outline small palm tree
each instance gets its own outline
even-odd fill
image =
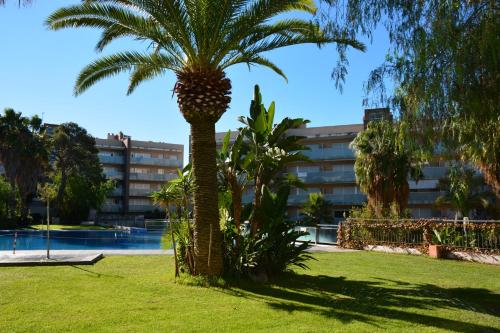
[[[318,224],[327,224],[332,222],[332,214],[331,210],[332,204],[327,200],[324,197],[321,193],[310,193],[307,201],[302,209],[301,214],[302,221],[304,225],[315,226]]]
[[[215,132],[215,124],[230,104],[231,83],[224,73],[226,69],[236,64],[259,65],[267,67],[284,77],[282,70],[261,54],[268,51],[292,45],[311,43],[319,45],[335,42],[350,45],[358,49],[365,48],[361,43],[338,36],[327,36],[318,25],[309,20],[291,17],[291,12],[296,11],[311,15],[315,13],[316,7],[313,0],[229,0],[225,1],[203,0],[88,0],[83,3],[59,9],[47,19],[47,25],[52,29],[87,27],[104,29],[96,49],[101,52],[110,42],[123,37],[129,37],[149,43],[148,53],[132,52],[123,52],[104,57],[85,67],[77,78],[75,93],[80,94],[98,81],[122,72],[131,72],[128,94],[143,82],[172,70],[178,78],[174,88],[181,113],[191,126],[191,153],[196,189],[194,195],[196,274],[220,275],[222,271],[222,235],[219,229]],[[213,236],[214,248],[210,253],[210,229],[215,229]]]
[[[477,208],[488,208],[492,194],[484,190],[484,183],[482,178],[472,169],[456,165],[449,169],[447,177],[439,181],[439,187],[445,191],[445,194],[437,198],[435,204],[439,207],[451,207],[456,211],[455,218],[468,217],[471,211]]]

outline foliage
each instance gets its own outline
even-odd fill
[[[452,223],[444,221],[428,219],[412,220],[382,219],[377,220],[355,219],[349,219],[340,226],[338,233],[338,246],[349,248],[362,248],[368,245],[379,245],[414,248],[426,252],[429,244],[440,244],[445,245],[450,249],[455,249],[462,251],[488,253],[500,253],[500,223],[496,222],[458,222]]]
[[[301,224],[308,226],[315,226],[318,224],[327,224],[332,222],[332,214],[331,209],[332,205],[329,201],[325,199],[321,193],[310,193],[308,199],[304,204],[301,213]]]
[[[116,183],[112,180],[106,180],[103,175],[99,180],[90,179],[75,173],[70,173],[67,178],[65,188],[58,211],[61,220],[70,223],[78,223],[87,218],[91,209],[99,210],[105,200],[107,195],[114,189]],[[53,186],[59,189],[61,185],[62,179],[61,173],[57,173],[53,178]]]
[[[245,170],[248,175],[253,181],[254,197],[253,203],[254,207],[254,213],[251,217],[252,231],[255,234],[258,229],[263,227],[263,217],[259,215],[264,186],[273,187],[289,179],[283,179],[279,176],[287,164],[300,161],[308,161],[308,158],[300,152],[308,148],[298,142],[304,138],[293,134],[293,130],[302,127],[310,122],[301,118],[285,118],[276,124],[274,123],[275,107],[274,102],[266,109],[262,102],[262,98],[258,84],[255,85],[254,98],[251,102],[250,109],[250,117],[239,117],[240,122],[246,126],[239,130],[247,153],[251,157],[246,160]]]
[[[456,210],[456,218],[463,217],[469,217],[471,211],[477,208],[489,208],[492,197],[491,199],[491,194],[485,188],[484,180],[472,169],[463,166],[454,165],[449,170],[446,178],[440,180],[439,187],[446,192],[445,195],[441,196],[436,199],[436,205],[442,207],[450,206]]]
[[[177,170],[178,178],[170,181],[162,185],[160,191],[153,192],[151,196],[154,204],[162,206],[166,209],[169,224],[164,237],[164,247],[169,248],[175,247],[176,265],[176,276],[179,271],[194,274],[194,231],[192,223],[190,220],[191,216],[190,212],[192,197],[194,190],[194,181],[190,163],[181,170]],[[176,208],[171,209],[172,205]]]
[[[10,184],[5,180],[3,176],[0,175],[0,222],[8,222],[12,220],[15,216],[15,211],[16,210],[12,211],[10,201],[15,199],[15,192],[12,188]]]
[[[104,33],[95,48],[100,52],[114,40],[127,37],[151,43],[151,53],[125,52],[106,56],[83,69],[77,81],[75,93],[81,93],[97,81],[124,71],[132,71],[128,93],[132,92],[140,83],[171,70],[178,73],[191,69],[225,69],[236,64],[259,65],[270,68],[281,76],[285,75],[277,66],[261,55],[261,53],[287,46],[310,43],[320,45],[331,43],[345,44],[358,49],[364,49],[363,45],[355,40],[347,39],[340,35],[325,34],[318,25],[309,20],[300,18],[276,19],[282,14],[297,11],[311,16],[317,9],[311,0],[299,0],[282,2],[277,0],[269,1],[262,0],[254,1],[176,1],[170,0],[159,3],[153,0],[143,1],[134,0],[126,1],[111,0],[107,1],[92,0],[56,10],[47,20],[47,25],[54,30],[65,28],[88,27],[103,29]]]
[[[403,218],[408,218],[412,215],[409,209],[403,210],[405,211],[400,211],[397,204],[393,202],[388,208],[381,208],[373,209],[369,207],[366,203],[359,207],[352,207],[349,213],[349,217],[356,219],[364,219],[368,220],[381,218],[384,219],[390,219],[395,220]]]
[[[357,182],[368,197],[368,209],[374,211],[377,217],[382,217],[382,211],[390,211],[391,205],[395,204],[398,215],[403,215],[408,203],[409,192],[408,175],[415,180],[421,179],[422,173],[421,167],[425,158],[424,153],[413,139],[410,133],[407,122],[402,121],[394,124],[386,120],[370,122],[366,130],[359,133],[351,144],[356,153],[356,159],[354,167]]]
[[[97,184],[103,181],[102,168],[98,156],[98,151],[94,138],[88,134],[86,130],[75,123],[70,122],[57,126],[51,139],[51,146],[54,159],[54,164],[55,172],[60,175],[60,180],[58,183],[58,191],[55,200],[55,207],[60,208],[68,177],[73,174],[83,179],[88,182]]]
[[[21,113],[17,113],[12,109],[5,109],[3,115],[0,115],[0,161],[3,165],[5,170],[5,176],[11,187],[16,189],[19,199],[18,203],[20,208],[20,219],[22,223],[27,223],[28,205],[36,191],[37,184],[48,165],[48,156],[44,129],[41,125],[41,119],[36,116],[30,118],[24,117]],[[11,211],[15,210],[16,201],[11,199]]]
[[[486,0],[471,1],[449,0],[423,1],[386,0],[382,1],[356,0],[336,2],[324,0],[336,7],[331,8],[336,15],[325,13],[321,16],[328,21],[328,30],[344,32],[350,39],[362,34],[370,36],[381,21],[388,31],[391,44],[385,63],[372,71],[366,86],[367,92],[380,96],[380,103],[385,104],[389,102],[400,111],[402,116],[416,119],[425,130],[422,136],[427,138],[433,131],[435,142],[443,142],[456,151],[459,157],[474,164],[484,175],[486,181],[500,199],[500,114],[498,110],[500,83],[498,54],[500,53],[498,14],[498,2]],[[341,66],[335,71],[337,79],[345,77],[346,67]],[[387,92],[385,81],[391,78],[395,83],[393,92]]]
[[[238,235],[235,231],[234,226],[226,228],[225,237],[226,250],[225,255],[226,271],[228,275],[239,276],[245,275],[257,280],[264,281],[271,277],[281,274],[294,266],[307,268],[305,261],[313,258],[304,251],[310,246],[309,242],[297,243],[298,239],[308,233],[295,230],[297,223],[288,219],[286,215],[287,203],[290,187],[286,186],[281,187],[277,193],[272,193],[268,187],[264,185],[262,203],[260,208],[263,219],[263,227],[254,235],[248,230],[244,230],[241,234],[241,244],[237,248],[235,239]]]

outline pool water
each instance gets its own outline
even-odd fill
[[[162,249],[162,236],[164,232],[160,230],[149,231],[141,228],[130,228],[130,230],[58,230],[50,231],[50,248],[54,250],[93,250],[104,249],[108,250],[133,249]],[[47,231],[27,230],[17,231],[16,246],[16,250],[41,250],[47,248]],[[8,230],[0,230],[0,251],[12,250],[16,231]]]

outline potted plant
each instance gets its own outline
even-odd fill
[[[435,258],[445,258],[446,256],[446,248],[445,244],[446,238],[446,230],[441,231],[441,232],[435,229],[433,229],[434,235],[432,242],[428,247],[429,256]]]

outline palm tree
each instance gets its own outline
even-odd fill
[[[26,218],[28,214],[28,204],[36,191],[38,181],[48,165],[48,154],[46,144],[44,128],[41,125],[41,119],[36,116],[29,118],[25,117],[11,109],[6,109],[3,116],[0,114],[0,161],[4,166],[6,178],[13,189],[17,189],[20,198],[21,218],[21,222],[26,222]],[[15,199],[10,201],[15,204]]]
[[[311,43],[319,45],[333,42],[350,45],[358,49],[365,48],[361,43],[338,36],[327,36],[318,25],[309,20],[293,18],[289,15],[295,10],[310,15],[315,13],[316,7],[313,0],[230,0],[224,1],[202,0],[195,1],[181,0],[90,0],[83,3],[59,9],[47,19],[47,25],[52,29],[87,27],[103,29],[103,34],[97,45],[97,50],[101,52],[110,42],[123,37],[129,37],[149,43],[148,53],[132,52],[123,52],[104,57],[85,67],[77,78],[75,94],[80,94],[98,81],[122,72],[131,72],[128,94],[142,82],[172,70],[178,78],[174,88],[181,113],[191,127],[191,152],[196,189],[194,196],[196,274],[220,275],[222,271],[222,235],[219,229],[215,132],[215,124],[227,109],[230,102],[231,84],[225,73],[226,69],[236,64],[259,65],[267,67],[286,78],[281,69],[261,54],[265,52],[292,45]],[[210,237],[216,246],[209,250]],[[210,235],[210,229],[216,230]]]
[[[331,210],[332,204],[327,200],[324,197],[321,193],[310,193],[307,201],[304,205],[301,213],[302,221],[304,225],[315,226],[318,224],[327,224],[332,222],[332,214]]]
[[[418,181],[422,175],[421,167],[423,162],[424,156],[411,137],[408,126],[404,121],[396,124],[384,120],[370,123],[366,130],[358,134],[351,144],[356,153],[355,170],[356,180],[363,192],[367,194],[368,200],[368,208],[379,217],[390,209],[392,204],[397,204],[398,215],[402,215],[407,206],[409,194],[408,176]]]
[[[479,208],[488,208],[492,194],[484,190],[484,183],[482,177],[478,176],[473,169],[454,165],[456,166],[451,167],[446,178],[439,180],[439,187],[445,191],[445,194],[437,198],[435,204],[439,207],[451,207],[456,210],[455,219],[461,217],[469,217],[470,212],[474,209]]]

